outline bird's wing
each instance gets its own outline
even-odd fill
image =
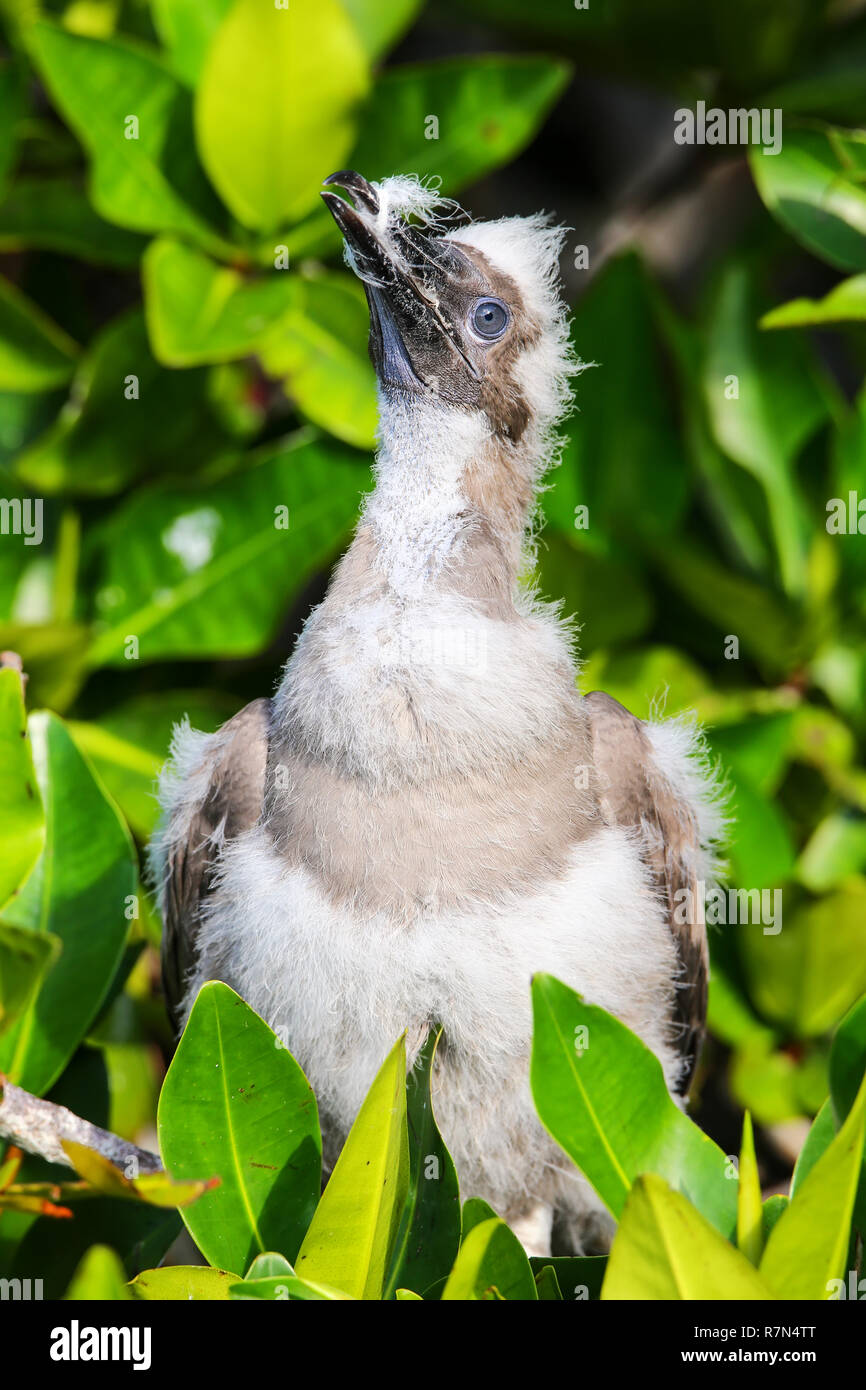
[[[180,1008],[196,958],[201,912],[211,888],[224,843],[257,823],[263,803],[271,701],[259,698],[239,711],[214,735],[204,736],[182,727],[163,784],[164,818],[151,850],[151,865],[159,886],[163,917],[162,974],[168,1012],[175,1029],[181,1025]]]
[[[594,763],[598,776],[602,814],[609,823],[636,829],[640,836],[642,856],[649,867],[667,913],[668,924],[676,944],[681,971],[674,994],[671,1036],[683,1059],[682,1073],[677,1088],[682,1095],[687,1093],[703,1037],[707,1004],[708,956],[702,892],[698,885],[703,857],[697,808],[657,763],[646,725],[604,692],[593,692],[584,698],[592,733]],[[684,902],[692,905],[692,910],[675,912],[676,907]]]

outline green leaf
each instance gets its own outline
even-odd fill
[[[185,476],[234,453],[237,443],[215,412],[209,375],[205,369],[182,373],[165,370],[152,356],[141,311],[135,310],[111,322],[96,339],[74,377],[69,400],[57,421],[19,456],[14,466],[17,477],[42,493],[72,492],[91,495],[112,495],[139,476],[152,477],[172,471]],[[159,431],[143,428],[143,417],[158,407],[160,418]]]
[[[762,1199],[754,1143],[751,1115],[745,1111],[739,1165],[737,1232],[737,1246],[753,1266],[759,1264],[763,1246],[762,1235]]]
[[[0,909],[19,887],[33,867],[43,848],[45,833],[43,809],[33,765],[31,745],[28,736],[21,676],[15,669],[0,669],[0,752],[2,756],[3,776],[0,780],[0,840],[4,848],[0,861]]]
[[[355,108],[368,89],[369,77],[366,58],[356,29],[337,0],[317,0],[316,5],[262,6],[259,0],[236,0],[208,49],[196,95],[195,125],[200,154],[211,180],[236,218],[247,227],[268,230],[309,210],[316,202],[323,178],[342,166],[353,141]]]
[[[283,271],[252,279],[231,268],[218,265],[206,255],[169,238],[155,239],[143,259],[143,274],[147,320],[151,343],[158,361],[173,368],[232,360],[256,351],[286,317],[300,294],[294,278]]]
[[[278,1253],[269,1251],[256,1256],[246,1273],[245,1280],[257,1280],[269,1278],[275,1278],[285,1274],[292,1275],[294,1274],[291,1264],[284,1256]]]
[[[200,76],[210,45],[222,22],[232,7],[233,0],[152,0],[153,19],[161,40],[170,52],[171,64],[178,76],[191,87],[195,86]]]
[[[782,149],[776,157],[764,158],[756,146],[749,151],[751,169],[759,193],[771,213],[808,250],[842,270],[866,270],[866,192],[861,183],[866,164],[866,133],[859,131],[844,131],[830,126],[823,128],[787,128]]]
[[[5,194],[7,178],[15,162],[20,125],[26,113],[28,104],[26,83],[20,65],[12,59],[0,60],[0,199]]]
[[[496,1217],[474,1225],[461,1244],[460,1250],[441,1296],[442,1301],[486,1301],[497,1296],[504,1300],[537,1301],[538,1293],[529,1261],[518,1239],[503,1221]]]
[[[762,1237],[764,1246],[773,1229],[788,1205],[789,1199],[783,1194],[773,1194],[764,1201],[762,1212]]]
[[[393,45],[413,21],[422,6],[423,0],[391,0],[387,7],[376,0],[343,0],[343,6],[350,16],[363,41],[365,49],[372,58],[377,57]]]
[[[63,947],[56,965],[46,976],[33,1004],[0,1041],[0,1069],[14,1082],[37,1095],[48,1089],[64,1068],[98,1012],[110,986],[122,954],[129,924],[126,914],[134,900],[137,878],[134,851],[127,831],[59,719],[49,714],[36,714],[29,719],[34,761],[45,811],[46,835],[43,853],[17,897],[6,908],[5,917],[11,924],[59,936]]]
[[[684,510],[689,486],[689,474],[660,356],[653,306],[646,273],[636,257],[629,255],[610,261],[582,298],[575,312],[572,335],[581,359],[597,365],[577,382],[578,409],[570,424],[568,440],[547,510],[552,519],[560,518],[573,531],[576,505],[588,507],[588,527],[580,533],[587,545],[602,544],[616,534],[631,542],[635,534],[657,539],[670,534]],[[630,497],[629,507],[622,507],[622,496]]]
[[[238,1276],[224,1270],[207,1267],[176,1265],[144,1271],[133,1280],[129,1286],[134,1297],[149,1301],[229,1301],[229,1287],[236,1282]]]
[[[851,880],[844,890],[796,907],[783,922],[781,931],[766,934],[760,925],[740,926],[738,934],[750,995],[763,1015],[793,1031],[799,1037],[819,1036],[834,1024],[866,988],[866,880]]]
[[[726,851],[731,867],[731,881],[737,885],[749,885],[749,890],[776,890],[788,877],[794,868],[795,856],[793,841],[785,819],[776,802],[760,792],[746,775],[723,757],[721,761],[729,795],[726,809],[731,824]],[[771,898],[769,902],[772,908],[779,900]]]
[[[582,1171],[613,1215],[619,1217],[635,1177],[644,1172],[658,1173],[687,1195],[724,1235],[732,1234],[736,1220],[736,1184],[726,1177],[727,1157],[677,1106],[669,1095],[659,1060],[626,1026],[597,1006],[586,1005],[576,993],[550,975],[537,974],[532,985],[534,1019],[531,1082],[536,1108],[544,1125]]]
[[[401,1287],[422,1294],[429,1286],[449,1273],[460,1245],[461,1223],[458,1180],[453,1162],[436,1125],[431,1090],[436,1048],[442,1033],[431,1030],[407,1080],[407,1113],[409,1144],[409,1169],[408,1192],[385,1286],[386,1297]]]
[[[12,1274],[25,1277],[35,1269],[44,1271],[44,1297],[51,1300],[62,1297],[78,1263],[92,1244],[109,1245],[121,1257],[126,1278],[132,1278],[143,1269],[151,1268],[162,1259],[182,1228],[179,1214],[173,1210],[162,1210],[145,1204],[95,1196],[76,1205],[74,1220],[66,1221],[60,1226],[50,1217],[41,1217],[32,1223],[15,1251]]]
[[[44,975],[59,954],[61,943],[57,937],[49,933],[38,933],[28,929],[16,928],[0,921],[0,1034],[20,1018],[36,996]]]
[[[799,298],[784,304],[764,314],[760,321],[760,328],[770,329],[809,326],[850,321],[859,321],[866,318],[866,273],[844,280],[820,300]]]
[[[626,1203],[610,1253],[601,1300],[762,1300],[774,1297],[747,1259],[724,1239],[681,1194],[671,1189],[663,1178],[651,1173],[637,1178]]]
[[[374,180],[400,172],[441,178],[443,191],[450,193],[508,161],[529,142],[567,82],[571,70],[569,64],[542,56],[483,55],[389,68],[377,80],[363,117],[350,165]],[[430,139],[426,134],[431,113],[438,115],[438,138]]]
[[[827,404],[802,341],[793,337],[761,334],[756,325],[759,314],[756,287],[745,267],[731,262],[725,270],[711,308],[704,373],[704,393],[714,436],[720,448],[757,479],[764,490],[783,582],[788,593],[800,593],[805,583],[804,524],[793,468],[799,450],[826,417]],[[736,396],[730,380],[736,378]]]
[[[127,1301],[133,1298],[127,1285],[123,1266],[115,1251],[107,1246],[93,1246],[78,1266],[65,1296],[68,1301]]]
[[[548,1264],[543,1267],[535,1277],[538,1301],[564,1301],[559,1285],[557,1275],[552,1265]]]
[[[358,1299],[380,1299],[409,1189],[409,1157],[407,1133],[405,1040],[401,1037],[379,1070],[348,1135],[303,1242],[295,1264],[296,1272],[306,1281],[330,1285]]]
[[[67,726],[76,744],[89,759],[109,792],[116,801],[132,831],[143,841],[153,832],[159,812],[155,791],[156,779],[168,755],[173,727],[183,717],[188,717],[193,728],[212,733],[237,710],[233,697],[203,692],[162,691],[138,697],[114,707],[98,720],[86,723],[70,721]]]
[[[834,1037],[830,1060],[830,1082],[833,1109],[839,1123],[849,1113],[866,1072],[866,996],[853,1006],[841,1021]]]
[[[564,598],[566,614],[576,614],[580,620],[580,645],[582,653],[586,655],[606,646],[620,645],[644,636],[653,619],[653,598],[645,577],[633,565],[618,557],[611,557],[580,548],[573,528],[571,535],[551,528],[544,534],[538,556],[538,576],[543,593],[555,599]]]
[[[225,245],[211,225],[221,217],[219,207],[196,159],[190,97],[151,49],[114,39],[98,40],[82,37],[42,22],[29,30],[31,51],[53,101],[81,141],[91,159],[90,193],[95,210],[110,222],[141,232],[177,232],[222,251]],[[132,115],[138,119],[137,139],[127,119]]]
[[[58,178],[20,178],[0,206],[0,252],[34,249],[49,250],[97,264],[122,268],[136,267],[146,243],[143,238],[106,222],[94,212],[86,196],[76,183]]]
[[[120,1169],[101,1154],[86,1146],[69,1140],[61,1140],[61,1146],[78,1174],[95,1190],[129,1200],[142,1201],[161,1208],[180,1208],[188,1205],[219,1184],[218,1179],[177,1181],[165,1172],[152,1173],[133,1178],[126,1176]]]
[[[199,992],[161,1091],[158,1114],[160,1150],[167,1169],[176,1179],[191,1179],[206,1171],[220,1176],[221,1184],[181,1213],[198,1247],[212,1265],[222,1269],[246,1269],[256,1254],[276,1249],[293,1259],[316,1205],[320,1185],[321,1143],[315,1098],[302,1070],[268,1027],[227,985],[210,981]]]
[[[836,1123],[841,1123],[851,1110],[866,1071],[866,996],[847,1013],[840,1023],[833,1040],[829,1068],[831,1097],[828,1106]],[[861,1236],[866,1235],[866,1155],[865,1153],[855,1207],[855,1219]]]
[[[797,866],[798,879],[814,893],[820,894],[839,886],[853,875],[866,871],[866,818],[835,812],[818,823],[801,853]]]
[[[353,1297],[339,1289],[318,1282],[303,1280],[290,1273],[244,1281],[230,1285],[229,1296],[232,1301],[258,1300],[267,1301],[354,1301]]]
[[[546,1257],[530,1257],[530,1264],[537,1281],[540,1273],[547,1268],[553,1269],[564,1301],[599,1301],[608,1256],[570,1256]]]
[[[26,393],[47,391],[64,383],[71,376],[77,348],[70,338],[14,286],[0,276],[0,390]]]
[[[363,290],[345,275],[317,275],[313,278],[295,279],[295,305],[286,320],[259,346],[262,363],[269,375],[285,378],[284,388],[303,413],[312,421],[345,442],[359,448],[372,449],[375,439],[378,412],[375,374],[367,353],[369,318]]]
[[[328,560],[356,515],[358,499],[370,475],[349,456],[332,445],[292,441],[269,449],[256,465],[206,488],[157,487],[140,493],[115,512],[105,533],[106,551],[103,581],[96,598],[105,624],[89,653],[90,664],[127,665],[126,644],[129,633],[139,637],[139,658],[146,663],[170,656],[201,658],[249,655],[263,649],[291,600],[311,573]]]
[[[799,1186],[797,1192],[771,1232],[760,1266],[761,1275],[780,1298],[826,1300],[830,1292],[829,1281],[844,1277],[850,1238],[850,1227],[862,1162],[866,1129],[866,1083],[864,1079],[854,1105],[838,1134]]]
[[[796,1162],[791,1182],[791,1198],[797,1194],[805,1179],[832,1142],[836,1132],[832,1103],[829,1098],[822,1106],[812,1124]]]

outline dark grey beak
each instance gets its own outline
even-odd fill
[[[352,204],[330,190],[320,194],[345,238],[354,270],[364,284],[370,311],[370,356],[382,384],[418,392],[428,388],[429,365],[444,349],[452,359],[456,357],[477,381],[478,373],[457,342],[452,327],[439,309],[445,279],[461,270],[462,255],[414,225],[389,226],[387,236],[374,225],[381,206],[375,188],[356,171],[340,171],[326,178],[325,185],[335,185],[351,195]]]

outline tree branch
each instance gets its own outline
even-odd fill
[[[61,1140],[70,1140],[96,1151],[117,1167],[123,1169],[133,1160],[137,1166],[136,1172],[142,1174],[163,1171],[163,1165],[158,1155],[142,1149],[83,1119],[64,1107],[36,1097],[9,1082],[0,1073],[0,1139],[5,1139],[29,1153],[40,1157],[51,1163],[73,1167],[61,1144]]]

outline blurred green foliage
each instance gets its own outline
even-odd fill
[[[778,157],[751,150],[752,216],[732,228],[692,294],[675,293],[634,249],[595,265],[574,305],[574,344],[586,362],[559,469],[551,478],[538,564],[542,588],[580,616],[584,689],[603,687],[639,715],[696,711],[731,790],[730,885],[781,891],[785,917],[778,935],[749,922],[712,931],[711,1031],[694,1112],[732,1146],[724,1089],[764,1127],[814,1116],[829,1092],[830,1034],[866,987],[866,292],[866,18],[824,4],[624,0],[578,12],[553,0],[473,0],[459,11],[409,0],[296,0],[286,9],[259,0],[0,0],[0,492],[0,648],[17,650],[27,672],[33,764],[25,767],[13,673],[0,683],[0,718],[15,773],[2,795],[0,975],[6,1012],[0,1069],[131,1137],[152,1126],[167,1034],[153,980],[159,927],[137,882],[136,853],[156,819],[152,784],[179,716],[211,730],[249,696],[266,692],[351,529],[368,477],[376,414],[363,296],[340,262],[339,237],[317,198],[322,178],[338,167],[436,176],[451,196],[514,159],[539,133],[575,70],[693,100],[784,109],[784,146]],[[109,1198],[89,1205],[57,1275],[68,1279],[86,1246],[105,1240],[138,1270],[155,1261],[179,1224],[170,1211],[157,1231],[129,1204],[118,1229]],[[472,26],[493,25],[503,51],[398,62],[387,57],[419,16],[435,36],[470,13]],[[0,1254],[54,1240],[47,1221],[7,1211],[0,1227]],[[43,502],[41,544],[29,545],[5,520],[29,501]],[[589,152],[594,134],[574,120],[560,180]],[[746,151],[724,148],[704,155],[746,164]],[[37,928],[47,944],[25,950],[19,935]]]

